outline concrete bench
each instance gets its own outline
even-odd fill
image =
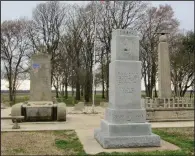
[[[5,120],[6,119],[12,119],[12,122],[14,122],[14,124],[12,128],[13,129],[20,129],[20,125],[19,127],[18,122],[19,118],[20,120],[24,119],[24,116],[10,116],[6,117],[2,117],[0,118]]]

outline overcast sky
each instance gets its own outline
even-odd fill
[[[16,19],[22,17],[26,17],[31,18],[32,14],[32,9],[38,4],[46,1],[1,1],[1,22],[5,20],[11,20]],[[193,30],[194,30],[194,1],[151,1],[152,5],[157,6],[159,6],[159,4],[170,4],[172,7],[175,13],[175,17],[180,21],[180,29]],[[78,3],[85,4],[88,2],[82,1],[73,2],[75,1],[67,1],[67,3]]]
[[[5,20],[13,20],[22,17],[27,17],[30,19],[32,15],[32,11],[36,6],[38,4],[46,1],[1,1],[1,22]],[[194,30],[194,1],[151,1],[152,5],[158,7],[160,3],[161,4],[167,4],[171,5],[175,13],[175,17],[180,21],[180,29],[190,30]],[[20,86],[20,89],[29,89],[30,87],[29,82],[28,80]],[[1,88],[2,90],[7,89],[7,82],[4,82],[2,79],[1,82]],[[84,2],[78,1],[77,2],[71,1],[66,2],[69,3],[76,3],[87,4],[87,2],[82,1]],[[146,89],[145,88],[142,80],[142,90]]]

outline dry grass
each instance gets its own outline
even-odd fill
[[[169,133],[171,136],[171,134],[181,136],[188,139],[193,140],[194,140],[194,127],[184,127],[186,128],[183,127],[181,128],[158,128],[159,130],[163,130],[165,132]]]
[[[74,131],[62,131],[64,132],[56,131],[41,131],[39,132],[1,132],[1,155],[74,155],[81,151],[75,151],[74,145],[72,148],[69,144],[63,145],[59,148],[56,143],[57,139],[59,141],[64,141],[73,143],[76,142],[76,143],[81,145]],[[65,147],[69,145],[68,149]],[[72,139],[74,142],[71,142]],[[82,150],[82,145],[81,148]]]

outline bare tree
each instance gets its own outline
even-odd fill
[[[55,64],[54,65],[56,54],[56,50],[57,50],[61,34],[63,31],[63,27],[62,27],[65,23],[66,11],[68,7],[65,3],[61,3],[58,1],[49,1],[51,2],[42,3],[38,4],[34,10],[33,11],[33,20],[29,22],[29,37],[31,41],[34,52],[43,52],[47,53],[51,55],[51,65],[52,63],[51,76],[52,74],[51,80],[53,80],[53,76]]]
[[[76,79],[76,100],[80,100],[80,78],[81,56],[81,52],[83,44],[83,41],[81,35],[84,29],[83,25],[83,21],[80,17],[79,11],[80,13],[80,8],[78,5],[74,5],[71,10],[68,14],[69,17],[67,21],[67,35],[69,39],[70,49],[72,49],[67,51],[69,56],[70,56],[72,64],[72,71],[75,71]]]
[[[9,83],[9,95],[10,103],[11,105],[15,103],[16,97],[17,82],[20,75],[28,71],[28,66],[26,65],[28,62],[27,58],[28,60],[27,54],[31,52],[28,50],[29,46],[29,43],[27,38],[26,25],[26,21],[22,19],[20,20],[8,21],[4,21],[1,25],[1,58],[3,65],[5,69],[5,76]]]
[[[69,53],[67,52],[72,50],[68,47],[70,47],[70,43],[67,37],[66,36],[62,36],[60,42],[58,50],[59,48],[59,59],[61,75],[62,79],[61,83],[62,87],[62,96],[66,95],[65,96],[65,98],[68,99],[68,85],[70,82],[71,76],[70,78],[71,68],[72,68],[71,65],[71,59],[68,54]]]
[[[106,86],[106,96],[108,100],[109,80],[109,65],[110,61],[111,45],[110,46],[111,40],[111,34],[113,29],[124,29],[129,28],[138,29],[140,24],[139,24],[141,19],[143,19],[145,11],[147,7],[147,3],[139,1],[115,1],[113,2],[105,2],[105,6],[101,6],[103,7],[99,9],[99,15],[100,19],[98,19],[98,38],[102,45],[105,49],[102,50],[102,56],[104,55],[105,59],[106,57],[105,64],[106,74],[104,78],[105,78]],[[104,69],[103,67],[102,70]]]
[[[95,64],[94,59],[93,61],[94,51],[94,39],[95,21],[95,8],[92,4],[94,3],[91,3],[85,7],[80,9],[80,18],[82,19],[83,23],[83,30],[81,36],[83,41],[83,45],[82,49],[81,58],[83,66],[83,69],[85,74],[84,79],[85,79],[84,84],[84,97],[86,102],[89,102],[90,99],[92,99],[92,84],[93,72],[92,70]]]
[[[194,36],[194,32],[188,31],[185,35],[180,33],[173,36],[172,37],[170,41],[170,48],[171,68],[171,78],[174,89],[174,95],[179,97],[183,97],[185,94],[188,88],[192,87],[194,83],[194,56],[193,58],[194,52],[194,41],[195,43]]]
[[[157,52],[158,40],[159,36],[155,33],[158,33],[162,31],[167,31],[171,33],[175,32],[175,30],[177,30],[179,24],[177,20],[177,19],[174,18],[174,13],[171,7],[172,6],[167,5],[163,6],[161,4],[159,8],[153,7],[149,8],[146,13],[145,17],[142,22],[142,24],[140,28],[140,34],[141,38],[140,45],[140,58],[142,62],[142,77],[143,77],[146,90],[146,96],[151,97],[152,97],[152,91],[155,86],[156,82],[157,72],[157,59],[158,57]]]

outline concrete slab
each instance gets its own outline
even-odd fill
[[[83,145],[84,149],[87,154],[96,154],[102,152],[135,152],[140,152],[153,151],[160,150],[158,151],[171,150],[169,151],[179,150],[180,148],[170,143],[163,140],[161,140],[161,147],[154,147],[130,148],[112,149],[106,149],[102,148],[102,147],[94,138],[94,129],[92,128],[88,130],[76,130],[76,132],[80,140]]]

